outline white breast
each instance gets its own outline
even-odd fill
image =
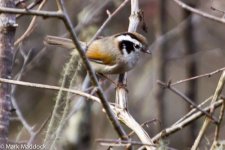
[[[140,57],[140,52],[133,52],[135,53],[129,53],[131,54],[124,56],[121,60],[121,62],[125,67],[124,66],[125,70],[129,71],[131,69],[136,65]]]

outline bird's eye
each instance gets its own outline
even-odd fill
[[[134,44],[134,48],[139,49],[140,47],[140,45],[136,44]]]

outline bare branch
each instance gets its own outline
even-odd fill
[[[111,146],[127,146],[127,144],[142,146],[152,146],[156,147],[158,145],[153,144],[153,145],[146,143],[144,143],[136,141],[127,141],[115,139],[97,139],[96,142],[100,142],[102,145]]]
[[[0,82],[5,83],[7,83],[15,85],[26,86],[36,88],[46,89],[53,90],[58,90],[56,91],[61,90],[67,92],[68,92],[82,96],[86,97],[87,98],[95,101],[100,102],[99,98],[96,97],[86,93],[76,90],[69,89],[56,86],[54,86],[42,84],[27,82],[20,81],[7,79],[1,78],[0,77]]]
[[[36,19],[37,21],[37,16],[34,16],[31,21],[27,29],[23,34],[24,35],[20,35],[22,36],[18,38],[14,43],[15,47],[16,46],[27,37],[31,34],[35,27]],[[39,6],[37,10],[41,10],[47,1],[48,0],[43,0]]]
[[[194,108],[194,109],[191,110],[185,115],[177,121],[175,121],[177,122],[173,124],[177,124],[181,122],[186,119],[186,118],[191,116],[191,115],[197,111],[198,110]],[[203,107],[203,105],[204,105],[212,99],[212,96],[211,96],[208,98],[196,107],[200,107],[199,108]]]
[[[126,6],[126,4],[130,1],[128,0],[124,0],[124,2],[120,4],[120,5],[112,14],[107,11],[108,17],[102,25],[95,34],[92,38],[88,43],[89,46],[96,38],[96,37],[100,36],[99,35],[105,27],[117,13],[125,6]]]
[[[218,102],[218,99],[221,93],[225,83],[225,72],[224,70],[220,78],[216,89],[211,102],[210,113],[211,114],[215,113],[214,112],[215,106],[214,108],[213,102],[214,104],[217,100]],[[192,150],[196,150],[198,148],[199,144],[200,143],[205,132],[209,125],[209,123],[212,121],[208,118],[206,118],[203,124],[195,141],[191,149]]]
[[[36,129],[38,130],[32,132],[31,136],[27,144],[32,144],[37,136],[40,134],[41,130],[43,130],[48,121],[50,117],[50,114],[46,119],[41,125],[39,128],[40,129]]]
[[[44,0],[35,0],[27,6],[26,7],[27,10],[29,10],[33,8],[42,2]],[[23,15],[19,14],[15,16],[17,17],[16,18],[18,19]],[[16,1],[16,6],[20,4],[21,0],[17,0],[19,1],[17,3]],[[25,0],[22,0],[23,1]]]
[[[224,101],[221,108],[219,118],[218,122],[219,120],[219,122],[216,126],[214,137],[214,139],[211,149],[213,150],[214,148],[214,147],[218,141],[219,139],[221,125],[223,120],[225,109],[225,99],[223,99]]]
[[[152,119],[154,120],[147,121],[141,124],[141,127],[148,126],[150,124],[155,122],[159,122],[160,125],[160,121],[157,119]],[[136,132],[132,131],[128,134],[129,137],[133,135],[133,134]]]
[[[49,17],[62,18],[63,16],[63,14],[59,12],[51,11],[46,11],[34,10],[18,9],[12,8],[0,7],[0,12],[2,13],[15,14],[19,14],[33,16],[38,16],[47,18]]]
[[[225,20],[222,18],[217,17],[209,14],[205,12],[199,10],[191,7],[186,4],[183,2],[179,0],[172,0],[184,9],[188,10],[198,15],[202,16],[211,20],[216,21],[216,22],[225,24]]]
[[[218,69],[212,72],[203,74],[189,78],[181,80],[171,83],[171,87],[172,86],[182,83],[192,80],[193,80],[205,77],[210,77],[215,74],[219,73],[225,70],[225,67]]]
[[[190,99],[185,95],[170,85],[170,83],[168,84],[163,83],[162,81],[158,81],[157,83],[162,86],[167,88],[172,91],[172,92],[176,94],[186,101],[187,102],[192,106],[198,110],[199,111],[200,111],[205,114],[208,118],[212,119],[214,123],[218,123],[217,119],[212,116],[211,115],[200,108]]]
[[[183,128],[199,118],[200,117],[204,116],[205,114],[199,111],[198,111],[182,121],[178,123],[176,123],[170,127],[167,128],[162,130],[161,132],[156,135],[152,138],[154,142],[155,142],[161,139],[162,138],[166,137],[178,131],[183,129]],[[224,100],[219,100],[212,105],[216,108],[222,105]],[[202,110],[207,111],[211,110],[210,109],[210,106],[209,106]]]

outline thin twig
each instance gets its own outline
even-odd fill
[[[12,98],[12,102],[14,109],[15,107],[16,113],[17,115],[20,120],[20,121],[25,129],[27,130],[30,135],[30,140],[33,137],[34,133],[32,126],[29,125],[29,124],[23,115],[16,100],[14,96],[16,89],[17,86],[15,85],[13,86],[12,86],[11,90]],[[25,54],[24,53],[22,49],[20,49],[21,55],[23,56],[23,60],[24,58],[23,64],[20,70],[15,76],[17,81],[21,79],[22,75],[22,74],[24,71],[29,60],[33,50],[32,49],[30,50],[29,51],[27,55]]]
[[[25,53],[21,47],[20,45],[19,51],[21,54],[24,60],[23,59],[23,64],[19,72],[17,72],[17,73],[14,77],[14,79],[19,80],[21,80],[22,76],[22,75],[24,72],[28,64],[34,50],[35,49],[30,49],[28,52],[28,54],[25,54]],[[14,93],[16,88],[16,86],[13,86],[11,91],[13,92],[11,93]],[[14,59],[15,61],[15,58]]]
[[[219,121],[218,119],[219,122],[216,126],[214,137],[214,141],[213,142],[211,150],[212,148],[213,150],[213,146],[218,142],[219,138],[221,125],[223,120],[225,109],[225,99],[223,99],[224,101],[220,110]]]
[[[28,71],[34,69],[32,68],[36,68],[35,67],[44,55],[47,53],[46,48],[47,47],[44,47],[42,48],[37,52],[35,56],[34,55],[30,61],[29,61],[24,69],[23,74],[26,74]],[[14,60],[15,62],[16,56],[16,55],[15,53]]]
[[[75,94],[86,97],[87,98],[95,101],[100,102],[99,98],[96,97],[89,94],[85,93],[81,91],[65,88],[59,87],[60,86],[55,86],[43,84],[34,83],[21,81],[13,80],[8,79],[0,78],[0,82],[5,83],[7,83],[15,85],[26,86],[36,88],[38,88],[52,90],[57,90],[57,91],[61,90],[65,92],[69,92]]]
[[[128,0],[124,0],[124,2],[120,4],[118,8],[111,14],[112,13],[108,13],[108,17],[101,26],[92,38],[88,43],[89,46],[99,35],[105,27],[116,14],[125,6],[126,6],[126,4],[130,1]]]
[[[16,7],[22,3],[23,3],[27,0],[15,0],[14,4],[15,4]]]
[[[102,145],[113,146],[127,146],[127,144],[142,146],[155,146],[155,147],[158,145],[152,144],[144,143],[136,141],[129,141],[131,140],[127,141],[115,139],[97,139],[96,142],[100,142]]]
[[[42,2],[44,0],[35,0],[27,6],[26,9],[29,10],[33,8]],[[23,15],[19,14],[15,16],[17,17],[16,18],[18,19]],[[17,6],[20,2],[20,0],[16,3]]]
[[[179,0],[172,0],[184,9],[188,10],[198,15],[202,16],[211,20],[216,21],[216,22],[225,24],[225,20],[222,18],[211,15],[207,13],[191,7],[186,4],[183,2]]]
[[[199,111],[195,113],[190,116],[181,122],[171,126],[165,129],[164,129],[159,133],[152,138],[153,141],[155,142],[161,139],[162,138],[166,137],[178,131],[183,129],[183,128],[199,118],[205,115],[205,114]],[[212,105],[216,108],[222,105],[223,104],[223,100],[219,100]],[[207,111],[211,110],[210,109],[210,106],[207,107],[202,110]]]
[[[181,122],[192,115],[194,113],[196,113],[197,109],[194,108],[192,109],[185,115],[177,121],[175,121],[177,122],[173,124],[177,124]],[[200,104],[196,107],[199,107],[200,108],[212,99],[212,96],[211,96],[208,98]]]
[[[33,16],[38,16],[46,18],[50,17],[53,18],[62,18],[63,16],[64,15],[60,12],[52,11],[31,10],[23,9],[10,8],[4,7],[0,7],[0,11],[1,13],[16,14],[26,15]]]
[[[36,19],[37,21],[37,16],[34,16],[31,21],[27,29],[23,34],[24,35],[22,35],[15,41],[14,46],[16,46],[27,37],[31,34],[35,27]],[[43,7],[47,1],[48,0],[43,0],[39,6],[37,10],[39,10],[40,11]]]
[[[192,80],[193,80],[205,77],[210,77],[215,74],[219,73],[225,70],[225,67],[218,69],[212,72],[203,74],[189,78],[177,81],[170,84],[172,86],[182,83]]]
[[[225,83],[225,71],[223,71],[218,83],[218,84],[214,93],[211,103],[210,114],[213,114],[214,113],[214,109],[215,109],[214,105],[211,105],[217,101],[221,93]],[[191,149],[192,150],[196,150],[198,147],[206,130],[208,128],[209,124],[212,121],[208,118],[206,118],[203,124],[195,141]]]
[[[152,119],[154,120],[147,121],[141,124],[142,127],[147,126],[147,125],[157,121],[158,122],[160,121],[157,119]],[[129,137],[133,135],[133,134],[136,132],[132,131],[128,134]]]
[[[50,117],[50,114],[46,119],[41,125],[39,128],[39,130],[38,128],[35,132],[33,131],[29,140],[27,144],[32,144],[33,143],[35,139],[40,133],[44,128],[48,121]]]
[[[205,114],[208,118],[212,119],[214,123],[218,123],[217,119],[212,116],[211,115],[200,108],[189,98],[185,95],[170,85],[170,83],[168,84],[164,83],[161,81],[157,81],[158,84],[169,89],[170,90],[174,93],[181,97],[183,99],[187,102],[192,106],[198,110],[199,111]]]
[[[217,11],[221,13],[222,15],[223,13],[223,17],[221,18],[224,18],[225,11],[218,8],[216,8],[212,6],[210,7],[213,11]],[[212,1],[213,1],[214,0],[212,0]]]
[[[78,33],[83,29],[84,29],[89,25],[94,22],[95,22],[96,16],[100,16],[102,13],[102,11],[109,2],[110,4],[110,0],[105,0],[101,1],[101,0],[99,1],[94,1],[90,3],[90,4],[83,8],[83,9],[78,15],[79,21],[78,19],[78,23],[75,28],[74,26],[74,31]],[[67,32],[59,36],[62,37],[68,37],[69,33],[68,30]],[[79,18],[80,15],[82,15],[83,16]]]

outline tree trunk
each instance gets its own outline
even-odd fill
[[[187,78],[198,75],[197,74],[197,61],[194,55],[197,52],[195,38],[195,34],[194,36],[195,31],[192,19],[192,12],[186,10],[185,9],[183,13],[184,19],[187,19],[186,28],[184,31],[184,43],[186,54],[192,56],[190,60],[187,61],[186,66],[186,74]],[[197,80],[193,80],[188,82],[187,83],[187,87],[186,94],[196,105],[197,103],[197,92],[198,94]],[[190,137],[188,141],[189,145],[191,145],[196,136],[196,132],[197,124],[198,123],[194,122],[190,125],[190,131],[189,133]],[[195,3],[197,3],[193,0],[188,0],[188,4],[193,7],[195,7]],[[189,104],[186,105],[187,111],[187,112],[190,111],[191,108]]]
[[[16,24],[15,15],[6,14],[2,13],[1,15],[0,13],[0,77],[3,78],[9,79],[11,78],[12,66],[13,50],[14,40],[15,30]],[[9,84],[5,83],[1,83],[0,86],[0,143],[4,145],[7,143],[8,135],[9,120],[11,107],[11,97],[10,93],[11,87]],[[0,7],[14,7],[14,1],[12,0],[0,0]],[[4,150],[4,149],[3,145],[2,147],[1,145],[0,150]]]
[[[157,63],[157,75],[159,80],[165,82],[167,82],[167,66],[168,68],[167,61],[168,54],[169,48],[168,50],[168,45],[167,41],[164,41],[159,47],[157,54],[156,53],[157,59],[156,65]],[[160,0],[159,12],[158,21],[156,29],[157,34],[157,38],[164,35],[168,30],[167,31],[168,18],[168,14],[166,10],[167,6],[167,0]],[[165,103],[164,98],[165,94],[165,90],[158,86],[157,90],[156,88],[156,92],[155,96],[157,101],[158,113],[158,118],[161,122],[161,126],[163,129],[166,125],[166,118],[165,113],[166,115],[165,108]],[[161,130],[160,128],[159,131]]]

